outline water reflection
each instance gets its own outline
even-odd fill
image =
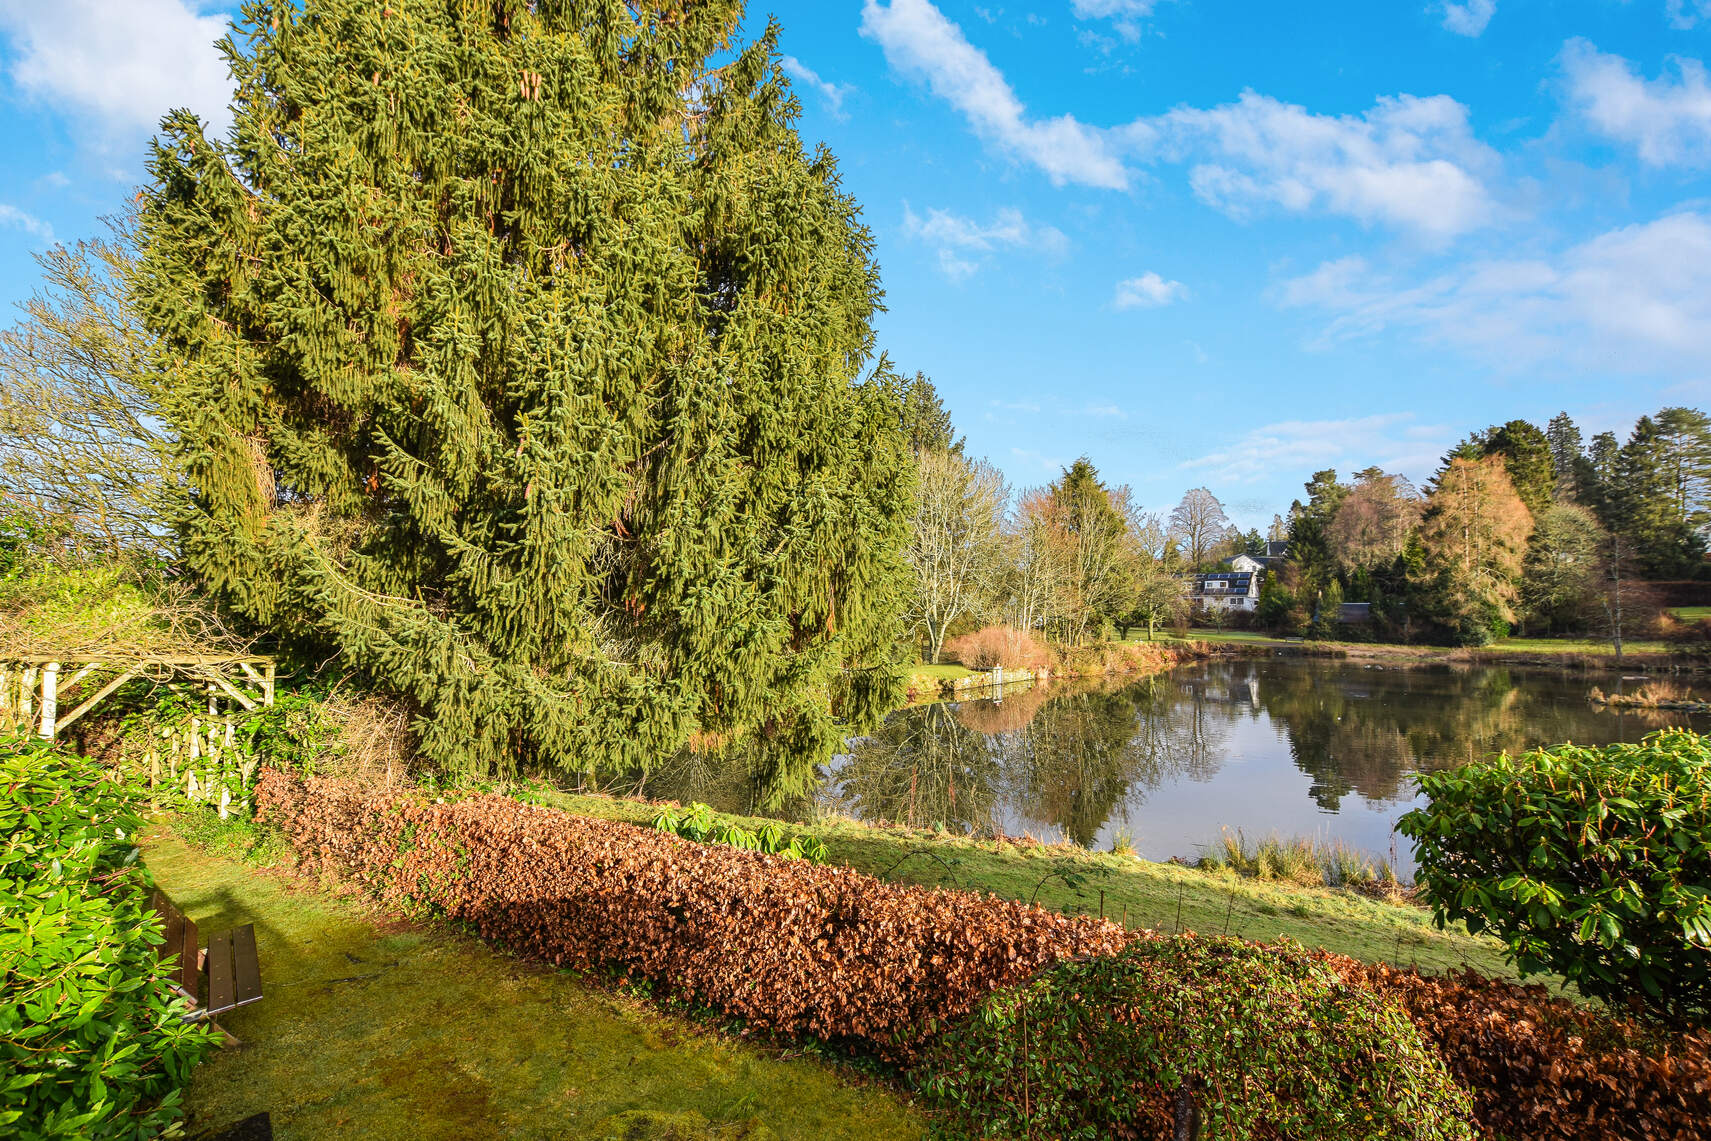
[[[902,711],[834,764],[821,791],[821,803],[864,817],[989,833],[1030,834],[1105,847],[1120,831],[1152,859],[1194,854],[1224,828],[1314,835],[1389,854],[1393,821],[1414,802],[1410,776],[1493,753],[1564,740],[1595,744],[1632,739],[1681,716],[1598,712],[1585,701],[1588,680],[1567,674],[1485,667],[1383,669],[1313,660],[1240,660],[1210,663],[1132,684],[1086,688],[1038,687],[1002,698]]]

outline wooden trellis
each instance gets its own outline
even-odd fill
[[[0,725],[27,727],[50,741],[126,683],[141,676],[160,681],[176,692],[186,693],[188,685],[206,686],[209,715],[217,714],[221,701],[233,703],[248,711],[274,704],[276,667],[272,658],[234,655],[153,655],[127,658],[78,659],[73,657],[17,656],[0,661]],[[67,713],[60,714],[61,698],[90,675],[102,676],[111,673],[111,678]]]

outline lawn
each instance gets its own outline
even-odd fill
[[[1711,618],[1711,606],[1685,606],[1670,609],[1669,613],[1679,620],[1686,622],[1696,622]]]
[[[1267,882],[1144,860],[1125,854],[1092,852],[1072,847],[985,842],[930,831],[873,827],[844,819],[789,827],[789,832],[809,832],[826,844],[832,861],[871,874],[935,886],[955,886],[1043,904],[1064,913],[1099,913],[1102,895],[1105,914],[1135,927],[1236,935],[1260,941],[1283,937],[1371,962],[1384,961],[1435,972],[1467,965],[1493,976],[1513,977],[1495,941],[1469,935],[1463,928],[1436,931],[1424,909],[1373,900],[1352,892]],[[548,792],[532,794],[542,802],[575,813],[648,824],[655,810],[646,804],[615,798]],[[753,829],[761,820],[727,816]]]
[[[553,969],[522,962],[460,934],[399,921],[248,864],[189,846],[175,834],[158,828],[144,845],[146,862],[169,895],[209,934],[246,921],[255,925],[266,997],[219,1020],[245,1044],[221,1052],[195,1071],[186,1095],[191,1134],[268,1111],[280,1139],[381,1139],[616,1138],[652,1141],[725,1141],[797,1138],[915,1139],[924,1135],[924,1120],[890,1089],[865,1082],[856,1072],[742,1042]]]
[[[1306,641],[1299,638],[1287,638],[1260,632],[1195,628],[1182,635],[1160,635],[1161,640],[1299,647],[1308,646],[1321,649],[1363,652],[1378,655],[1408,656],[1425,659],[1444,657],[1467,652],[1509,652],[1539,655],[1613,655],[1613,648],[1609,640],[1512,637],[1498,640],[1482,647],[1451,647],[1364,642]],[[1625,641],[1624,652],[1631,654],[1670,654],[1678,648],[1659,640]],[[1145,640],[1144,632],[1132,632],[1129,641]]]

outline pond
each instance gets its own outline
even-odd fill
[[[1588,744],[1630,741],[1671,723],[1711,730],[1711,719],[1668,713],[1601,711],[1586,700],[1594,679],[1562,672],[1483,666],[1387,667],[1324,659],[1218,659],[1142,680],[1093,687],[1039,686],[995,698],[905,709],[835,762],[820,793],[821,802],[855,816],[1076,843],[1105,849],[1122,839],[1147,859],[1195,858],[1227,828],[1249,837],[1308,836],[1388,858],[1405,875],[1412,871],[1408,841],[1393,834],[1394,821],[1419,801],[1410,777],[1494,753],[1565,741]]]
[[[1711,732],[1711,719],[1671,713],[1601,711],[1586,700],[1593,684],[1618,690],[1617,678],[1538,669],[1438,665],[1384,668],[1348,661],[1298,658],[1234,658],[1197,664],[1145,679],[1109,679],[1095,686],[1056,684],[1008,691],[1004,696],[899,710],[874,736],[858,740],[823,773],[815,793],[777,814],[799,818],[826,808],[860,818],[1075,843],[1105,849],[1122,840],[1147,859],[1196,858],[1229,829],[1255,841],[1273,834],[1342,844],[1388,860],[1406,878],[1413,872],[1409,843],[1392,832],[1395,821],[1418,802],[1411,776],[1488,755],[1564,741],[1591,744],[1633,740],[1671,723]],[[738,769],[693,766],[649,778],[648,795],[703,800],[726,811],[754,811],[758,797]]]

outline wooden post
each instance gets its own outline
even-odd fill
[[[20,683],[19,698],[19,720],[20,724],[27,727],[31,721],[32,703],[38,670],[33,666],[26,666],[22,672]]]
[[[208,706],[207,711],[210,718],[217,716],[217,702],[218,688],[215,683],[211,682],[207,686],[208,696]]]
[[[263,694],[263,705],[270,706],[274,704],[276,675],[276,664],[271,660],[266,663],[264,671]]]
[[[51,740],[55,737],[57,724],[58,675],[61,665],[57,662],[49,662],[43,667],[41,677],[41,700],[39,736]]]

